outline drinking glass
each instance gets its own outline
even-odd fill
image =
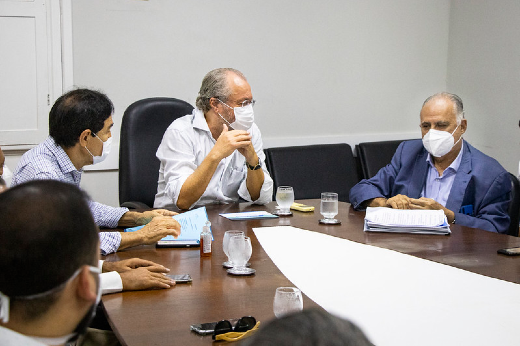
[[[223,239],[223,250],[226,255],[228,259],[228,261],[223,262],[223,266],[227,268],[232,268],[233,264],[230,258],[229,251],[229,241],[231,236],[236,235],[244,235],[243,231],[234,230],[230,230],[225,232]]]
[[[341,222],[334,218],[338,213],[338,194],[331,192],[325,192],[321,194],[321,200],[320,213],[325,217],[318,222],[328,224],[337,224]]]
[[[294,192],[292,187],[288,186],[278,186],[276,194],[276,201],[279,207],[278,215],[292,215],[290,208],[294,201]]]
[[[233,264],[233,268],[228,269],[227,272],[231,274],[238,275],[248,275],[252,274],[256,272],[255,270],[247,267],[247,262],[252,254],[252,250],[251,241],[249,237],[245,237],[242,233],[241,235],[234,235],[230,236],[228,248],[230,259]]]
[[[294,312],[301,311],[303,308],[303,301],[301,292],[298,288],[292,287],[277,287],[275,295],[273,305],[273,310],[276,317],[279,318],[287,314]]]

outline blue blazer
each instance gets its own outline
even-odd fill
[[[508,208],[510,201],[511,181],[508,172],[494,159],[484,154],[470,145],[465,140],[463,148],[463,156],[445,207],[455,212],[456,223],[466,226],[506,234],[510,223]],[[419,198],[426,181],[428,169],[428,164],[426,160],[428,153],[424,148],[421,140],[412,140],[401,143],[393,157],[391,163],[384,167],[372,178],[362,180],[350,190],[350,201],[355,209],[362,209],[365,201],[378,197],[390,198],[400,193],[411,198]]]

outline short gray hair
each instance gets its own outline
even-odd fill
[[[210,103],[210,99],[214,97],[226,102],[231,93],[227,80],[228,73],[233,73],[245,80],[247,80],[241,72],[232,68],[217,68],[207,73],[203,79],[196,101],[196,107],[203,111],[205,113],[211,109]]]
[[[429,97],[424,101],[423,106],[424,107],[430,100],[440,98],[445,98],[451,100],[454,106],[454,111],[456,115],[457,125],[460,125],[461,122],[464,117],[464,112],[462,99],[457,95],[452,93],[445,92],[441,92],[433,95]]]

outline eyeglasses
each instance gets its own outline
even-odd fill
[[[251,104],[253,106],[255,105],[256,101],[257,100],[252,99],[250,100],[244,100],[244,101],[240,103],[240,107],[245,107]],[[230,108],[233,108],[221,100],[219,99],[221,98],[216,97],[216,99],[225,105]]]
[[[251,316],[244,316],[237,321],[234,327],[229,320],[222,320],[218,322],[215,326],[214,331],[212,338],[216,340],[234,341],[239,340],[255,332],[258,328],[260,324],[260,321],[257,322],[255,318]]]

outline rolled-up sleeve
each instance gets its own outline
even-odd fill
[[[154,207],[160,207],[177,206],[177,201],[182,187],[186,180],[193,174],[197,167],[196,160],[194,153],[194,145],[188,135],[177,129],[168,129],[164,136],[156,154],[161,163],[159,178],[159,186]]]

